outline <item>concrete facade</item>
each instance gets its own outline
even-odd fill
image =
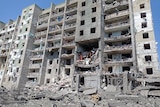
[[[12,88],[35,87],[36,85],[51,84],[56,80],[59,80],[65,78],[70,78],[72,81],[72,88],[78,91],[82,90],[85,88],[100,88],[102,84],[109,85],[116,85],[118,80],[115,76],[115,80],[110,78],[112,75],[118,75],[126,71],[141,72],[149,76],[159,71],[158,70],[158,57],[152,22],[152,14],[150,4],[150,0],[145,0],[141,1],[137,0],[66,0],[65,2],[59,5],[51,4],[50,8],[46,9],[42,9],[35,5],[31,5],[23,10],[21,18],[19,17],[16,21],[12,21],[7,24],[0,22],[0,35],[2,40],[0,42],[1,49],[0,60],[0,73],[1,85],[2,85],[8,88]],[[9,44],[8,48],[2,48],[5,43]],[[15,27],[9,27],[13,25]]]

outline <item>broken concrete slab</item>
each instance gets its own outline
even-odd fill
[[[97,93],[97,89],[95,88],[91,88],[93,89],[88,89],[82,92],[84,93],[82,94],[89,95]]]

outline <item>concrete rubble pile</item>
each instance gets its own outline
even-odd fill
[[[0,87],[0,101],[1,107],[65,107],[117,107],[160,107],[160,98],[159,100],[160,94],[159,96],[160,91],[159,80],[160,78],[156,77],[147,77],[139,78],[139,75],[135,76],[138,78],[131,78],[128,73],[124,73],[122,77],[124,85],[116,87],[112,85],[109,85],[100,89],[92,88],[83,90],[83,92],[78,92],[72,89],[70,79],[62,79],[58,81],[55,81],[53,84],[41,86],[37,86],[34,88],[25,88],[22,90],[8,90],[4,87]],[[131,81],[135,83],[130,86],[127,82]]]

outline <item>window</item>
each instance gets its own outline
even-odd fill
[[[141,25],[142,28],[146,28],[147,26],[147,22],[143,22]]]
[[[28,28],[26,28],[25,31],[28,31]]]
[[[149,34],[147,33],[143,33],[143,38],[146,39],[144,38],[149,38]]]
[[[145,8],[145,4],[140,4],[140,9],[141,9]]]
[[[144,49],[150,49],[150,44],[144,44]]]
[[[113,68],[112,67],[108,67],[108,72],[112,73],[113,72]]]
[[[98,1],[96,0],[92,0],[92,3],[96,3]]]
[[[19,63],[21,63],[21,59],[19,59]]]
[[[70,74],[70,69],[66,69],[65,72],[65,73],[68,77]]]
[[[90,31],[90,33],[95,33],[96,32],[96,28],[91,28]]]
[[[84,16],[85,15],[85,11],[81,11],[81,16]]]
[[[80,25],[84,25],[85,23],[85,21],[83,19],[80,24]]]
[[[146,13],[141,13],[141,18],[145,18],[146,17]]]
[[[50,66],[52,64],[52,60],[50,60],[49,62]]]
[[[96,17],[93,17],[92,20],[92,22],[96,22]]]
[[[48,74],[51,74],[51,69],[48,69]]]
[[[147,56],[145,56],[145,61],[148,61],[146,62],[151,61],[152,61],[151,58],[151,56],[149,55]]]
[[[50,79],[46,79],[46,83],[50,83]]]
[[[80,32],[80,36],[81,36],[85,33],[84,32],[82,29]]]
[[[23,53],[23,49],[20,54],[22,55]]]
[[[92,12],[96,12],[96,7],[94,7],[93,9],[92,7]]]
[[[147,75],[148,74],[153,74],[153,69],[151,68],[146,68]]]
[[[82,2],[82,7],[86,5],[86,2]]]

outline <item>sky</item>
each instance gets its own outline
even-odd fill
[[[44,8],[49,8],[51,4],[51,3],[58,4],[62,3],[66,0],[0,0],[0,21],[7,23],[9,20],[10,19],[16,20],[16,19],[20,14],[21,16],[22,9],[23,9],[28,6],[33,4],[37,4],[40,7],[46,9]],[[160,0],[151,0],[152,13],[154,29],[155,33],[156,41],[158,43],[157,46],[158,48],[157,49],[159,56],[159,62],[160,60],[160,36],[159,38],[160,34],[160,13],[158,12],[160,9]]]

